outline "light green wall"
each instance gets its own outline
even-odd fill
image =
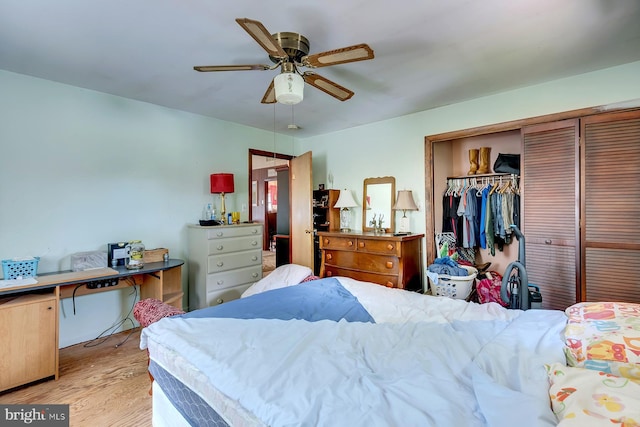
[[[186,223],[199,221],[204,204],[214,200],[208,189],[208,174],[215,172],[230,172],[235,174],[235,192],[227,197],[227,210],[240,210],[248,201],[248,148],[274,150],[274,133],[101,93],[12,73],[0,71],[0,242],[0,259],[27,256],[41,256],[39,273],[70,269],[70,254],[83,251],[105,250],[108,242],[139,239],[149,248],[166,247],[174,258],[186,258]],[[62,347],[93,338],[117,321],[130,310],[133,298],[128,291],[114,291],[77,298],[74,317],[70,299],[62,303],[60,343]],[[280,153],[293,154],[291,137],[278,136],[275,147]],[[183,282],[186,287],[186,268]]]
[[[321,183],[328,184],[327,177],[330,172],[334,176],[333,188],[351,190],[356,200],[361,201],[363,193],[363,180],[368,177],[395,176],[397,190],[412,190],[420,211],[408,213],[412,232],[425,232],[424,200],[425,182],[424,140],[425,136],[577,109],[633,100],[640,106],[640,61],[625,65],[485,97],[329,134],[298,140],[298,151],[312,151],[314,189]],[[358,207],[358,212],[354,215],[355,229],[362,227],[361,212]]]
[[[0,259],[32,255],[42,257],[40,273],[68,269],[70,255],[79,251],[105,250],[108,242],[141,238],[148,248],[167,247],[174,258],[186,258],[186,223],[198,221],[204,204],[212,199],[207,187],[208,175],[213,172],[231,172],[235,174],[236,193],[227,197],[229,209],[239,210],[247,200],[247,149],[254,148],[271,151],[274,147],[273,133],[92,91],[12,73],[0,71]],[[289,136],[276,135],[276,151],[292,155],[313,150],[314,185],[326,183],[329,171],[334,177],[333,188],[349,188],[358,200],[362,198],[363,178],[390,175],[396,177],[397,189],[411,189],[420,208],[424,207],[424,137],[428,135],[534,116],[640,98],[640,62],[622,66],[427,111],[338,132],[293,142]],[[77,298],[75,316],[69,299],[61,304],[61,347],[92,339],[128,313],[134,297],[125,291],[114,291]],[[410,213],[412,231],[424,232],[424,210]],[[354,215],[356,228],[361,226],[361,215]]]

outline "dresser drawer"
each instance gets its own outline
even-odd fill
[[[333,250],[324,250],[324,261],[325,265],[343,266],[347,266],[351,269],[390,274],[398,274],[399,270],[399,262],[398,257],[373,254],[361,252],[356,252]]]
[[[208,274],[206,280],[206,291],[208,295],[211,291],[212,292],[242,284],[252,284],[258,281],[262,278],[262,265],[257,265],[238,269],[231,271],[227,271],[218,273]]]
[[[391,241],[358,238],[356,246],[358,251],[362,251],[372,253],[386,254],[393,255],[399,257],[401,256],[401,242]]]
[[[219,239],[231,237],[248,236],[262,236],[262,226],[258,225],[246,226],[238,225],[236,226],[232,226],[216,228],[207,229],[207,239]]]
[[[261,236],[249,236],[239,237],[232,239],[214,239],[208,240],[208,254],[211,255],[234,252],[258,249],[262,247],[262,240]]]
[[[209,293],[207,293],[206,298],[206,306],[212,306],[219,305],[223,303],[238,299],[240,298],[243,292],[251,286],[251,284],[242,285],[230,288],[224,289]]]
[[[336,249],[345,251],[346,250],[356,250],[356,238],[352,237],[343,237],[325,236],[320,237],[320,249]]]
[[[215,273],[250,266],[257,265],[261,266],[262,260],[261,248],[257,250],[240,252],[235,252],[227,254],[211,255],[208,258],[208,266],[207,273]]]
[[[334,266],[325,265],[325,277],[334,277],[338,276],[349,277],[356,280],[375,283],[388,287],[398,287],[398,275],[392,275],[376,274],[364,271],[351,270]]]

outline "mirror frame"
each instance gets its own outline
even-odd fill
[[[386,233],[393,232],[395,229],[395,212],[393,208],[395,201],[396,194],[395,189],[395,177],[391,176],[384,176],[386,177],[368,178],[364,179],[363,188],[362,213],[362,230],[365,232],[373,232],[374,230],[367,222],[367,185],[386,184],[391,184],[390,205],[389,212],[384,214],[389,218],[389,227],[384,229]]]

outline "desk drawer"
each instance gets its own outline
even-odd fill
[[[216,255],[210,255],[208,258],[208,264],[207,273],[214,273],[231,270],[244,267],[257,265],[261,266],[262,262],[261,249],[256,250]]]
[[[348,237],[320,236],[320,249],[332,249],[352,251],[356,251],[356,238]]]
[[[219,239],[232,237],[247,236],[262,236],[262,225],[247,226],[239,225],[237,226],[230,226],[215,228],[207,229],[207,239]]]
[[[399,270],[398,266],[399,262],[397,257],[372,254],[360,252],[355,252],[331,250],[324,250],[324,259],[325,265],[342,266],[347,266],[351,269],[390,274],[398,274]]]
[[[365,252],[391,255],[399,257],[401,256],[401,242],[369,239],[357,238],[357,250]]]
[[[325,277],[335,277],[339,276],[348,277],[357,280],[374,283],[388,287],[398,287],[398,275],[390,275],[376,274],[368,272],[342,268],[335,266],[329,266],[325,265]]]
[[[206,289],[207,295],[212,292],[247,283],[252,284],[258,281],[262,278],[262,265],[257,265],[224,272],[211,274],[207,274],[206,283]],[[208,295],[206,300],[209,300]]]
[[[208,240],[208,255],[212,255],[258,249],[262,247],[262,240],[261,236],[251,236],[239,237],[232,239],[214,239]]]

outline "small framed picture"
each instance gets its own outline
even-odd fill
[[[319,184],[319,190],[324,190],[325,188],[325,184]]]

